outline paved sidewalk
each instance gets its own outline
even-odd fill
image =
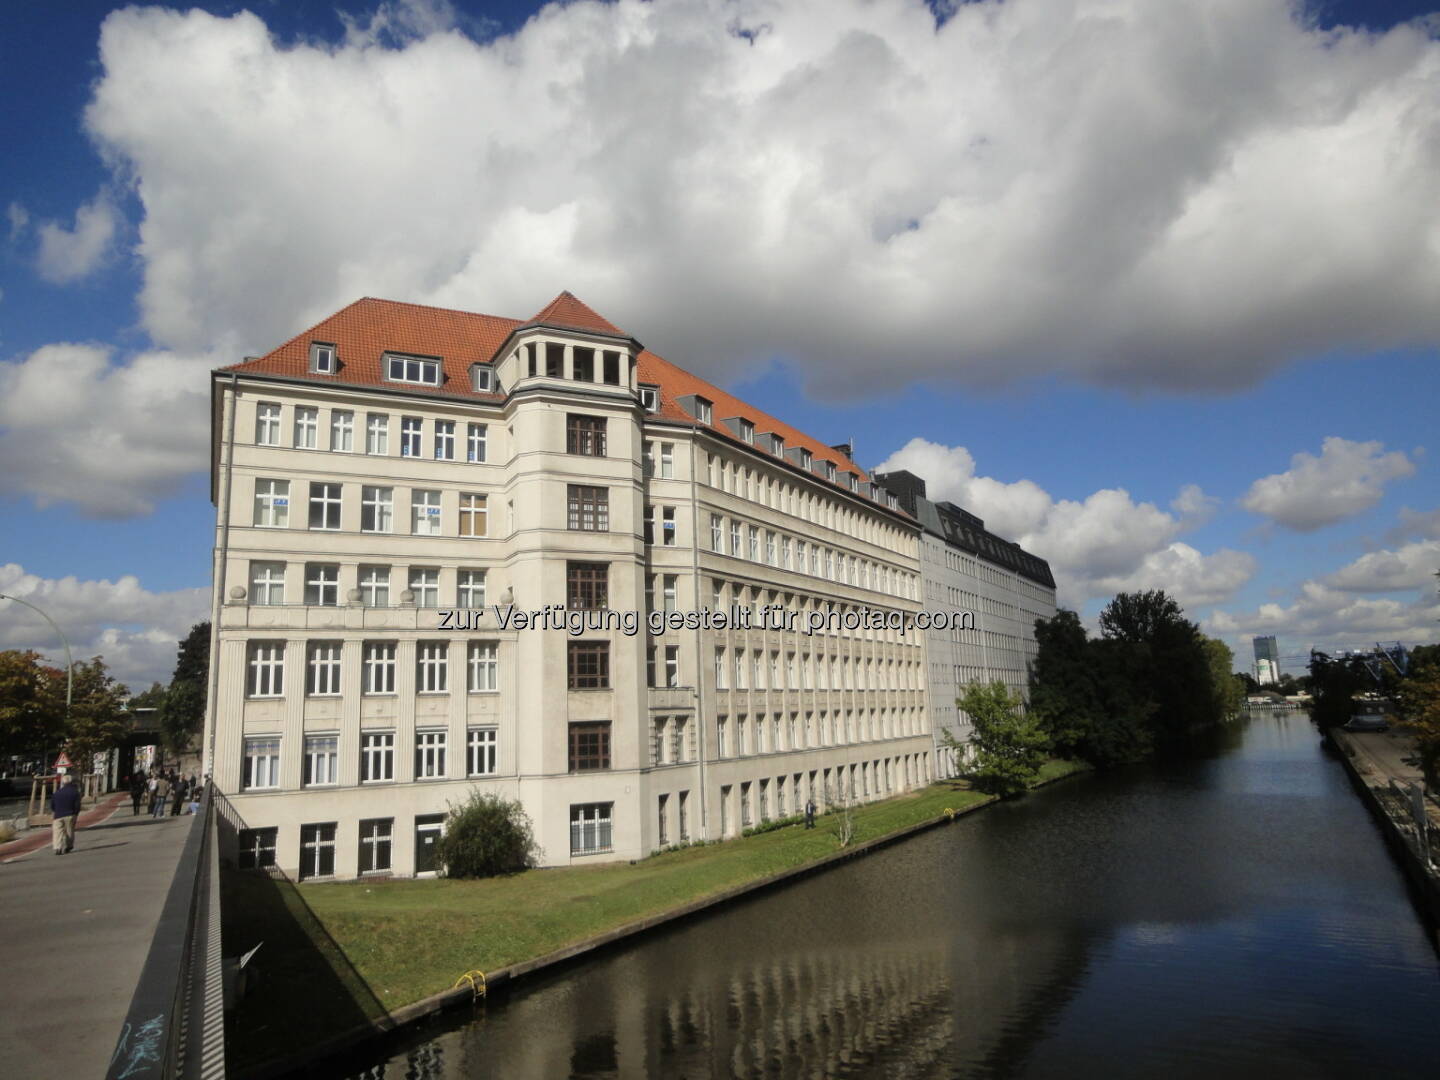
[[[128,807],[99,824],[78,829],[73,853],[57,858],[49,850],[49,829],[42,830],[42,848],[0,861],[0,924],[4,929],[6,978],[0,1000],[0,1074],[17,1077],[102,1077],[108,1066],[189,830],[200,818],[189,816],[156,818],[130,816]],[[99,817],[110,812],[103,803],[90,813]]]
[[[43,848],[51,851],[52,834],[50,826],[39,826],[27,830],[10,843],[0,844],[0,862],[7,862]],[[104,822],[123,805],[131,802],[128,793],[117,793],[102,797],[92,809],[82,811],[78,823],[81,830]]]

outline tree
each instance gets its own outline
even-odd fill
[[[1207,657],[1213,698],[1213,707],[1218,718],[1228,718],[1239,712],[1245,697],[1244,684],[1234,677],[1233,670],[1234,657],[1231,649],[1221,640],[1203,636],[1202,641]]]
[[[47,677],[39,653],[33,651],[7,650],[0,653],[0,752],[9,755],[26,755],[39,754],[60,745],[64,738],[64,700],[62,687],[58,711],[52,698],[46,694]]]
[[[437,844],[436,852],[447,876],[457,878],[480,878],[521,871],[537,864],[540,852],[534,840],[531,821],[519,802],[507,799],[495,793],[475,791],[465,803],[451,806],[445,829]]]
[[[89,661],[77,661],[73,666],[74,686],[67,733],[67,747],[77,768],[88,772],[91,755],[108,750],[118,744],[128,730],[129,720],[126,714],[126,689],[109,674],[101,657],[96,656]],[[63,669],[46,669],[48,676],[44,692],[51,703],[50,707],[63,713],[66,688],[66,676]]]
[[[169,688],[158,708],[158,718],[165,746],[175,752],[181,752],[189,747],[203,726],[208,692],[208,667],[211,623],[204,621],[192,626],[185,639],[179,642],[176,665]]]
[[[971,775],[980,789],[1006,797],[1022,793],[1036,777],[1045,760],[1050,740],[1035,718],[1025,714],[1023,699],[998,680],[988,684],[972,683],[956,704],[970,716],[974,731],[970,740],[976,749]],[[958,741],[946,730],[945,740],[954,750],[959,748]]]
[[[1118,594],[1098,617],[1104,638],[1140,647],[1149,668],[1149,691],[1157,707],[1152,724],[1158,735],[1181,736],[1218,721],[1211,665],[1198,627],[1184,618],[1183,609],[1161,590]]]
[[[147,708],[159,708],[165,697],[167,690],[166,686],[158,681],[154,681],[148,689],[132,695],[127,703],[128,708],[132,710]]]
[[[1433,789],[1440,786],[1440,646],[1421,646],[1411,652],[1409,675],[1401,684],[1395,699],[1414,741],[1419,763],[1428,785]]]

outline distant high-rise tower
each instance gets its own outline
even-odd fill
[[[1279,673],[1277,640],[1275,636],[1260,636],[1253,639],[1255,678],[1262,685],[1270,685],[1278,682]]]

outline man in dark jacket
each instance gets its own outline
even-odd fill
[[[81,795],[71,776],[65,774],[52,796],[52,842],[55,854],[62,855],[73,849],[75,830],[81,806]]]
[[[138,816],[141,803],[147,792],[147,781],[144,773],[136,773],[131,777],[130,786],[130,791],[132,803],[132,816]]]

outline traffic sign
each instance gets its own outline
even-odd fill
[[[66,753],[62,750],[51,768],[57,771],[62,768],[69,768],[74,766]]]

